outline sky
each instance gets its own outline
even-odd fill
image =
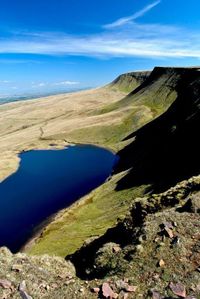
[[[194,0],[187,1],[177,0],[63,0],[1,0],[0,5],[0,98],[5,96],[19,94],[29,94],[77,89],[100,86],[111,81],[121,73],[138,70],[148,70],[156,66],[195,66],[200,64],[200,20],[199,16],[200,6],[200,1]]]

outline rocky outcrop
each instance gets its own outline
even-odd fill
[[[186,209],[187,204],[194,198],[196,203],[199,199],[200,181],[200,175],[181,182],[176,185],[165,192],[160,194],[156,194],[135,200],[130,208],[130,213],[115,227],[109,230],[105,235],[98,239],[92,241],[83,247],[72,256],[68,257],[75,265],[78,275],[83,278],[96,279],[97,283],[100,278],[109,281],[112,286],[113,292],[119,294],[119,299],[123,293],[119,286],[127,280],[134,288],[134,295],[127,298],[135,298],[134,296],[145,298],[178,298],[174,296],[185,298],[196,298],[200,293],[200,273],[199,269],[200,247],[200,238],[199,234],[200,224],[200,215],[197,211],[190,208]],[[179,296],[180,293],[185,295]],[[159,294],[160,297],[155,297]]]
[[[3,247],[0,250],[0,298],[4,299],[9,298],[23,299],[40,298],[68,298],[72,298],[71,293],[78,292],[81,286],[81,284],[75,276],[75,267],[69,262],[64,261],[62,258],[45,256],[35,257],[20,253],[13,255],[7,248]],[[70,285],[70,289],[66,291],[68,285]],[[76,286],[74,284],[76,279]]]

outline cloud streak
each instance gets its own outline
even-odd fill
[[[62,82],[57,82],[53,84],[56,86],[66,86],[73,85],[77,85],[81,82],[73,81],[60,81]]]
[[[161,58],[174,57],[178,58],[187,57],[193,57],[200,58],[200,48],[199,35],[195,34],[179,29],[179,31],[175,28],[169,27],[169,33],[167,26],[154,25],[150,24],[149,29],[152,25],[152,30],[148,31],[147,29],[148,25],[146,23],[145,27],[136,25],[137,29],[135,35],[131,32],[117,32],[115,35],[106,33],[98,35],[74,36],[62,34],[56,35],[55,33],[51,34],[44,33],[37,37],[30,36],[25,38],[20,36],[16,39],[12,39],[0,41],[0,53],[31,54],[41,55],[64,56],[72,55],[73,56],[104,57],[142,57]],[[165,34],[163,35],[163,29]]]
[[[145,24],[133,22],[127,22],[124,26],[113,28],[113,30],[104,30],[100,33],[83,35],[72,35],[63,33],[53,32],[18,32],[12,35],[12,32],[9,38],[5,39],[0,39],[0,54],[22,54],[39,55],[62,56],[77,56],[103,58],[124,57],[137,57],[158,59],[167,58],[200,58],[200,34],[198,31],[185,29],[180,27],[164,24]],[[137,18],[160,3],[160,0],[147,6],[142,10],[134,14],[134,18]],[[58,84],[67,85],[76,84],[73,82],[64,81]],[[24,60],[30,61],[30,56],[28,55],[23,57]]]
[[[43,88],[47,86],[50,87],[64,87],[68,86],[77,85],[81,83],[77,81],[73,81],[65,80],[67,81],[53,82],[37,82],[39,83],[32,82],[31,88],[32,87],[33,88]]]
[[[117,20],[112,23],[104,25],[103,28],[107,29],[111,29],[115,28],[120,27],[134,21],[139,18],[143,16],[148,12],[161,3],[161,0],[158,0],[144,7],[144,8],[130,16],[121,18]]]

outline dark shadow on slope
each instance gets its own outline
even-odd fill
[[[177,99],[171,106],[166,113],[129,136],[127,138],[135,137],[134,141],[118,153],[120,160],[114,172],[119,172],[125,170],[130,169],[129,173],[121,180],[119,181],[116,189],[120,190],[144,184],[152,185],[152,191],[157,192],[161,192],[179,181],[199,173],[200,167],[200,161],[199,157],[200,149],[199,136],[200,114],[200,72],[195,69],[188,69],[182,75],[176,89],[178,93]]]
[[[97,278],[103,278],[107,273],[107,271],[100,269],[96,269],[92,266],[94,266],[96,254],[101,247],[105,244],[109,242],[113,242],[122,245],[120,246],[125,246],[130,239],[130,232],[126,230],[122,223],[119,223],[116,227],[108,229],[107,231],[103,236],[99,237],[90,243],[82,246],[81,248],[74,253],[70,255],[66,256],[66,260],[70,260],[74,265],[76,269],[76,275],[82,279],[88,279],[86,280]]]

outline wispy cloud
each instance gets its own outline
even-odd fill
[[[52,85],[58,86],[62,86],[75,85],[79,84],[81,82],[75,81],[60,81],[62,82],[57,82]]]
[[[200,34],[189,32],[187,30],[169,26],[170,27],[157,24],[147,24],[143,25],[133,24],[130,30],[122,31],[116,31],[115,34],[108,32],[84,36],[75,36],[63,34],[51,34],[41,33],[39,37],[34,37],[31,35],[25,38],[20,36],[16,39],[10,39],[4,41],[0,40],[0,53],[11,53],[47,55],[74,55],[96,57],[126,57],[130,56],[159,58],[172,57],[200,57]]]
[[[158,0],[144,7],[144,8],[129,16],[121,18],[117,20],[112,23],[104,25],[103,28],[107,29],[111,29],[122,26],[136,20],[137,19],[145,15],[145,14],[151,10],[156,6],[161,3],[161,0]]]
[[[0,54],[24,54],[62,56],[78,56],[102,58],[125,57],[137,57],[152,58],[156,59],[160,58],[200,58],[200,32],[167,24],[141,23],[129,21],[139,17],[160,3],[160,1],[156,1],[141,10],[125,20],[124,26],[114,27],[111,31],[110,29],[104,30],[100,33],[96,33],[84,35],[73,35],[62,33],[52,32],[36,32],[30,33],[18,32],[6,39],[0,39]],[[61,86],[77,84],[77,82],[65,80],[61,82],[53,83]],[[29,61],[30,55],[23,56],[24,61]],[[20,60],[21,55],[18,56]]]
[[[44,87],[48,85],[48,83],[44,82],[35,83],[33,82],[31,87],[34,88],[39,88]]]
[[[77,85],[81,83],[77,81],[73,81],[65,80],[67,81],[53,82],[31,82],[31,87],[34,88],[43,88],[48,86],[49,87],[64,87],[68,86]]]
[[[8,80],[0,80],[0,84],[8,84],[12,82]]]

